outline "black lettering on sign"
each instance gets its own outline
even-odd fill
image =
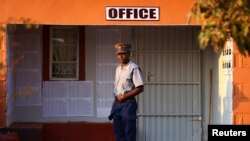
[[[106,7],[106,20],[159,20],[159,7]]]
[[[119,18],[123,18],[123,15],[125,15],[125,9],[121,8],[120,10],[119,8]]]
[[[118,14],[117,10],[113,8],[112,8],[110,9],[109,9],[108,13],[109,17],[113,18],[117,18]]]
[[[139,12],[139,17],[143,19],[149,18],[148,17],[148,10],[146,9],[140,9]]]

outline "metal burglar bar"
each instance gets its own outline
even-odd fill
[[[11,75],[15,77],[15,87],[14,92],[13,92],[11,97],[15,97],[16,98],[15,102],[15,106],[41,105],[42,103],[42,94],[41,67],[42,69],[41,62],[41,53],[40,39],[39,35],[38,35],[34,33],[29,35],[25,34],[24,30],[24,34],[20,34],[12,35],[9,36],[9,45],[12,50],[13,56],[14,56],[13,61],[18,63],[14,65],[12,63],[11,67],[15,68],[15,75]]]
[[[114,50],[113,45],[121,40],[121,33],[120,29],[115,28],[111,28],[107,29],[105,28],[101,28],[96,30],[96,39],[97,37],[96,44],[96,82],[97,102],[97,116],[100,117],[108,117],[108,115],[110,111],[113,99],[113,94],[112,96],[114,84],[114,79],[115,69],[118,64],[117,63],[116,57],[114,53]]]
[[[51,72],[50,76],[52,80],[77,80],[78,78],[78,53],[77,55],[78,49],[78,39],[79,37],[78,28],[74,27],[67,27],[53,26],[51,29],[51,42],[50,40],[51,46],[51,51],[52,53],[50,57],[51,57]]]

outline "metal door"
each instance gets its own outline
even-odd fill
[[[167,27],[136,27],[136,48],[135,53],[136,61],[141,67],[145,81],[145,87],[144,92],[137,97],[139,107],[138,112],[138,141],[201,141],[201,114],[200,73],[200,52],[197,44],[196,43],[196,37],[198,29],[197,27],[185,26],[169,26]]]

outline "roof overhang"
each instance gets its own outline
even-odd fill
[[[24,23],[38,24],[61,25],[187,25],[187,16],[190,11],[192,4],[197,0],[0,0],[1,4],[0,5],[1,12],[0,17],[0,23],[5,24],[20,24]],[[107,7],[159,7],[159,20],[107,20],[105,12],[106,14]]]

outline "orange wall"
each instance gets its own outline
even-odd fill
[[[239,52],[235,46],[234,51],[234,56],[233,79],[233,115],[234,121],[233,119],[234,124],[250,124],[250,109],[249,111],[250,105],[250,76],[249,78],[250,70],[250,57],[249,55],[245,56],[245,57],[239,54]]]
[[[5,26],[2,26],[0,23],[0,128],[5,127],[6,125],[6,68],[4,67],[6,64],[6,40],[5,31],[4,33],[1,29],[5,28]]]
[[[78,24],[83,25],[147,25],[159,25],[186,24],[186,16],[190,10],[191,6],[197,0],[59,0],[24,0],[20,1],[14,0],[0,0],[1,3],[0,8],[1,10],[0,23],[19,23],[24,20],[30,19],[32,21],[25,21],[29,23],[48,24],[61,24],[74,25]],[[155,6],[160,7],[160,21],[105,21],[105,10],[106,6],[147,6],[145,7]]]

